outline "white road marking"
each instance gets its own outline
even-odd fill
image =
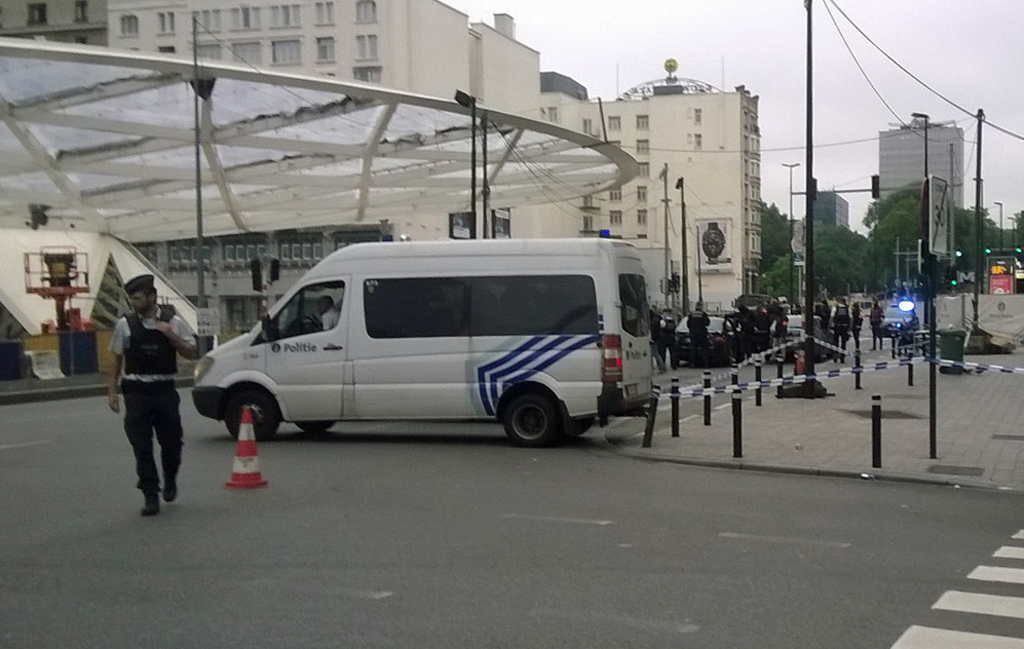
[[[1011,538],[1017,540],[1024,540],[1024,530],[1021,530],[1012,536]]]
[[[1024,598],[992,595],[954,591],[946,591],[932,607],[934,609],[991,615],[1024,619]]]
[[[38,441],[14,444],[0,445],[0,450],[12,449],[29,447],[48,444],[53,443],[48,440],[42,440]]]
[[[1020,559],[1024,559],[1024,547],[1014,546],[1003,546],[996,551],[992,556],[998,558]]]
[[[852,544],[845,542],[823,541],[810,539],[791,537],[780,537],[737,533],[729,532],[721,532],[717,536],[724,538],[743,540],[751,540],[784,543],[811,545],[818,545],[827,547],[844,548],[849,548]]]
[[[511,514],[504,514],[499,518],[508,519],[533,520],[537,521],[565,523],[604,526],[611,525],[614,521],[607,520],[579,519],[562,517],[531,515],[509,513]]]
[[[1024,569],[1006,568],[986,566],[977,566],[966,578],[984,581],[990,581],[1006,583],[1024,584]]]
[[[728,403],[720,405],[713,409],[717,411],[726,409],[732,407],[732,403]]]
[[[918,626],[910,626],[890,649],[1024,649],[1024,639],[962,632]]]
[[[356,599],[379,600],[387,599],[395,594],[390,591],[379,591],[357,590],[351,590],[345,589],[341,592],[341,596]]]

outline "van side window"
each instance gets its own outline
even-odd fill
[[[621,306],[621,317],[623,330],[636,337],[645,337],[649,335],[649,316],[645,281],[643,275],[627,274],[619,274],[619,299]]]
[[[501,276],[472,278],[471,322],[473,336],[538,335],[589,335],[598,333],[598,323],[595,284],[591,277],[583,275],[561,276]]]
[[[343,281],[331,281],[306,286],[293,296],[270,323],[271,330],[277,332],[273,339],[284,339],[331,329],[338,325],[344,297],[345,285]]]
[[[465,278],[442,278],[370,279],[364,281],[364,307],[367,332],[370,337],[379,339],[398,338],[460,337],[469,335],[469,280]]]

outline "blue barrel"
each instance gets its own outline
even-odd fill
[[[15,380],[22,378],[22,368],[23,346],[21,340],[13,340],[9,341],[0,341],[0,381]]]
[[[96,331],[74,331],[72,332],[59,332],[60,344],[59,350],[61,371],[67,376],[87,374],[94,374],[98,372],[98,360]]]

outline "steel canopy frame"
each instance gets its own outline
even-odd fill
[[[308,75],[287,74],[224,63],[202,62],[199,77],[216,80],[211,98],[201,103],[201,131],[204,231],[206,235],[357,223],[401,216],[436,215],[469,209],[470,112],[454,101]],[[88,46],[0,38],[0,227],[25,227],[30,202],[48,206],[49,228],[95,231],[138,242],[195,236],[195,168],[191,85],[195,73],[190,59]],[[502,135],[489,141],[491,204],[510,207],[593,194],[627,183],[639,173],[636,161],[618,147],[557,125],[488,109],[490,123]]]

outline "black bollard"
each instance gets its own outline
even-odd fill
[[[739,381],[739,368],[737,364],[733,364],[730,371],[731,375],[731,385],[737,385]]]
[[[875,468],[881,468],[881,395],[872,395],[872,466]]]
[[[642,448],[651,448],[660,394],[660,386],[654,385],[652,388],[648,414]]]
[[[914,372],[912,360],[912,357],[908,358],[907,370],[907,385],[913,388],[914,382]]]
[[[742,394],[739,388],[734,388],[732,398],[733,426],[733,458],[742,458]]]
[[[762,405],[762,390],[759,383],[762,381],[762,362],[760,358],[755,360],[755,379],[758,383],[758,386],[755,391],[755,405],[759,407]]]
[[[862,368],[861,359],[861,353],[859,349],[856,349],[854,355],[855,363],[854,367],[855,383],[855,390],[862,390],[861,381]]]
[[[671,378],[671,415],[672,419],[671,423],[672,431],[671,437],[675,438],[679,438],[679,409],[680,403],[679,378]]]
[[[711,426],[711,395],[705,392],[704,399],[704,426]],[[703,374],[703,386],[706,391],[711,387],[711,373],[709,370],[705,370]]]
[[[895,359],[897,356],[897,350],[896,352],[897,344],[897,339],[895,336],[891,338],[892,343],[891,346],[892,359]]]
[[[779,358],[777,365],[777,379],[782,379],[784,375],[784,356]],[[782,398],[783,391],[783,387],[781,383],[777,386],[776,397],[778,398]]]

